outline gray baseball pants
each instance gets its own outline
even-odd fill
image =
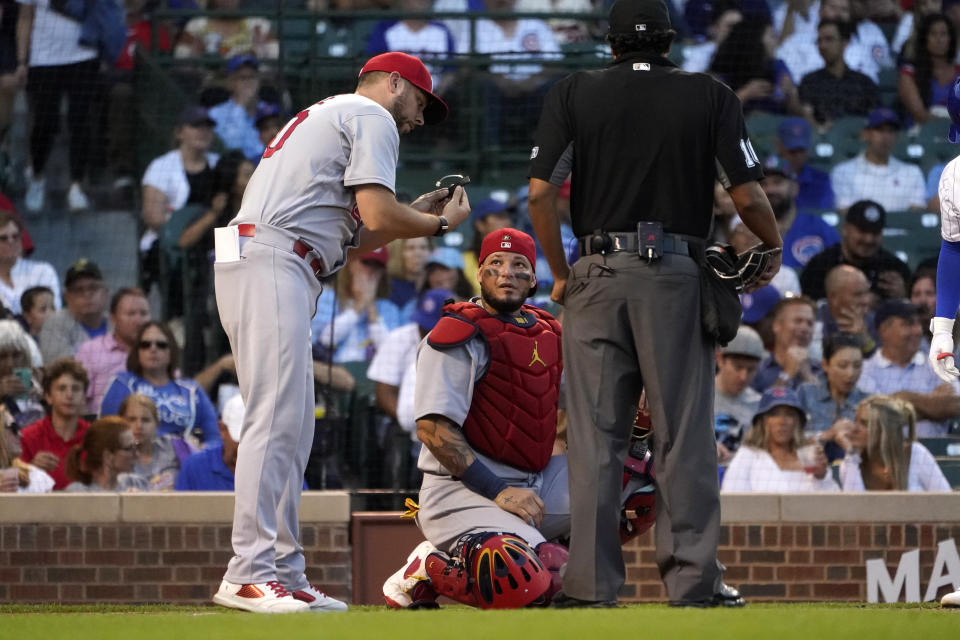
[[[539,473],[530,473],[524,478],[504,478],[510,486],[533,489],[545,504],[545,514],[539,528],[527,523],[514,514],[500,508],[497,504],[466,487],[462,482],[446,475],[425,474],[419,495],[420,507],[416,520],[424,536],[440,550],[450,553],[458,539],[465,535],[494,531],[514,534],[534,547],[545,541],[568,534],[570,521],[566,456],[552,456],[547,467]]]
[[[655,430],[653,455],[657,472],[656,555],[658,566],[671,602],[710,600],[720,579],[716,558],[720,520],[716,449],[713,430],[714,365],[712,343],[705,338],[700,325],[700,269],[690,257],[667,253],[661,260],[649,264],[634,253],[619,252],[583,257],[574,264],[566,290],[563,339],[569,443],[568,457],[571,507],[571,547],[562,587],[569,596],[586,600],[615,600],[626,578],[618,530],[622,472],[641,389],[645,387]]]
[[[224,579],[237,584],[259,583],[277,580],[290,590],[306,588],[305,561],[299,539],[299,504],[305,468],[312,444],[314,428],[314,396],[310,328],[321,286],[305,260],[292,252],[294,237],[277,229],[258,225],[256,236],[243,245],[240,261],[215,264],[216,297],[221,320],[235,357],[240,391],[246,406],[235,476],[235,503],[232,539],[234,556],[229,563]]]

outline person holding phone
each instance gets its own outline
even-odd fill
[[[41,392],[39,377],[35,377],[33,367],[39,367],[41,363],[39,351],[36,345],[16,320],[0,320],[0,404],[3,410],[3,420],[7,426],[17,431],[21,428],[43,417],[44,409],[40,402]]]

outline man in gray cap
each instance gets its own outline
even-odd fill
[[[745,430],[749,426],[756,411],[761,395],[750,386],[761,361],[766,355],[761,338],[755,330],[742,324],[733,340],[717,352],[717,373],[715,379],[715,428],[718,432],[718,454],[721,463],[725,462],[736,448]]]

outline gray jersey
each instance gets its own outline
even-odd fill
[[[361,221],[357,209],[353,187],[365,184],[380,184],[394,192],[399,143],[399,134],[394,119],[386,109],[368,98],[355,94],[343,94],[324,99],[302,111],[285,125],[268,146],[245,191],[239,213],[230,224],[263,223],[284,229],[304,239],[323,258],[326,275],[338,269],[345,260],[347,246],[356,246]]]
[[[489,356],[485,341],[475,336],[465,344],[445,349],[437,349],[429,345],[426,338],[422,340],[418,348],[415,400],[415,414],[416,420],[432,414],[442,415],[461,427],[470,409],[475,388],[487,367]],[[474,455],[496,475],[506,480],[527,480],[537,474],[515,468],[484,455],[474,450]],[[449,475],[448,471],[426,447],[422,447],[418,461],[418,468],[427,473]]]

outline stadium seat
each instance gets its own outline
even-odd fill
[[[762,159],[775,153],[775,142],[779,125],[782,120],[782,116],[765,112],[753,112],[746,119],[746,125],[750,141],[758,157]]]
[[[947,480],[953,489],[955,491],[960,489],[960,460],[954,458],[936,457],[937,461]]]
[[[824,136],[824,142],[833,147],[833,164],[845,161],[858,155],[863,147],[860,135],[866,123],[866,119],[859,116],[848,116],[835,121],[830,129]]]
[[[941,457],[945,456],[960,460],[960,455],[952,452],[960,448],[960,437],[954,436],[946,436],[942,437],[937,437],[919,438],[918,441],[925,447],[936,457]]]
[[[908,211],[887,212],[886,225],[883,231],[883,246],[914,268],[925,259],[933,257],[938,254],[940,243],[940,220],[938,214],[928,212]]]

